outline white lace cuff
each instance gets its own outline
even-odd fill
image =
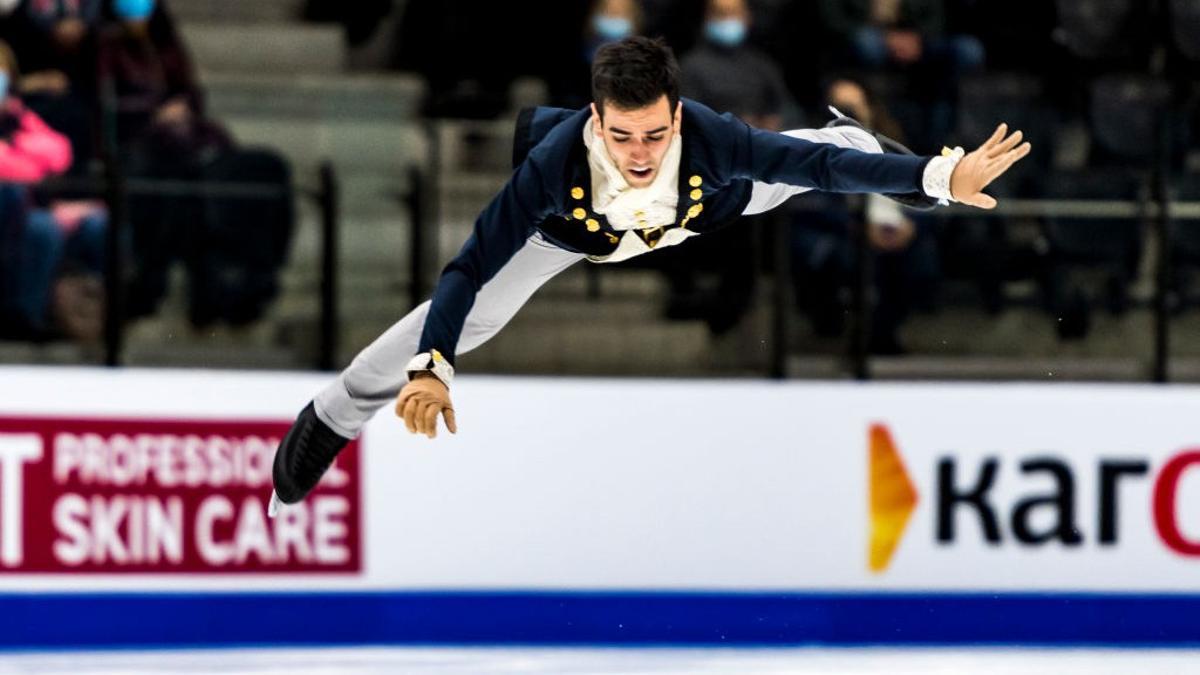
[[[941,156],[935,157],[927,164],[923,174],[923,190],[929,196],[942,200],[946,203],[954,201],[950,187],[951,177],[956,166],[965,154],[964,148],[958,147],[952,150],[945,148]]]
[[[454,368],[442,355],[438,350],[434,349],[430,352],[416,355],[407,365],[405,369],[410,379],[414,373],[422,371],[430,372],[449,388],[454,376]]]

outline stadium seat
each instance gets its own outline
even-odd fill
[[[1081,337],[1086,334],[1092,296],[1102,296],[1111,314],[1120,314],[1127,306],[1129,285],[1136,276],[1143,247],[1142,223],[1136,219],[1060,216],[1043,218],[1042,226],[1048,246],[1048,265],[1045,290],[1050,310],[1058,317],[1059,334],[1064,338]],[[1145,195],[1145,182],[1139,172],[1117,167],[1053,172],[1046,176],[1046,195],[1048,199],[1069,200],[1111,200],[1134,201]],[[1098,291],[1088,288],[1098,272],[1104,286]]]
[[[1098,78],[1091,85],[1089,111],[1092,132],[1099,161],[1124,164],[1135,162],[1148,166],[1155,157],[1160,121],[1173,119],[1162,115],[1170,112],[1171,94],[1170,85],[1164,81],[1137,75],[1110,75]]]
[[[1185,57],[1194,62],[1200,62],[1200,0],[1168,0],[1168,7],[1170,15],[1169,25],[1174,44],[1177,50]]]
[[[1142,237],[1140,224],[1135,221],[1111,218],[1047,217],[1042,224],[1053,254],[1063,261],[1086,264],[1136,260],[1140,252]],[[1137,173],[1118,168],[1105,169],[1091,168],[1085,170],[1053,172],[1046,177],[1047,198],[1061,200],[1110,200],[1133,201],[1144,195],[1145,183]]]
[[[1057,37],[1072,54],[1081,60],[1109,62],[1143,58],[1147,55],[1146,38],[1149,33],[1148,11],[1144,0],[1057,0],[1058,26]]]
[[[994,73],[966,78],[960,83],[957,128],[953,136],[954,142],[970,149],[990,136],[999,122],[1007,122],[1011,130],[1020,129],[1033,148],[1031,155],[1013,167],[1007,176],[991,188],[993,194],[1000,196],[1024,196],[1027,181],[1050,167],[1057,120],[1057,112],[1045,102],[1043,82],[1033,76],[1004,73]]]

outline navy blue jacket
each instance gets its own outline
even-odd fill
[[[621,233],[614,232],[602,215],[592,212],[590,171],[582,135],[591,114],[590,108],[574,111],[539,108],[520,117],[514,157],[516,167],[509,181],[478,217],[473,232],[455,258],[445,267],[433,297],[417,352],[438,349],[451,363],[465,319],[481,286],[495,276],[535,231],[564,249],[604,257],[615,249]],[[680,133],[683,145],[679,175],[679,202],[676,224],[637,232],[652,249],[667,228],[684,227],[703,234],[737,219],[749,202],[753,182],[784,184],[841,193],[921,193],[922,174],[930,158],[890,154],[873,154],[799,139],[751,127],[730,114],[720,115],[701,104],[684,98]]]

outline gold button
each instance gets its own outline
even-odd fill
[[[703,204],[694,204],[689,210],[687,215],[691,218],[695,218],[702,212],[703,208]]]
[[[689,180],[689,185],[694,188],[699,188],[702,184],[702,178],[698,175],[692,175]]]
[[[702,191],[698,188],[691,191],[690,196],[693,201],[697,201],[701,199],[703,195]]]
[[[597,220],[593,219],[587,219],[586,224],[587,230],[591,232],[596,232],[600,230],[600,225]]]
[[[680,226],[682,228],[686,228],[687,225],[690,220],[690,217],[686,217],[681,221]]]
[[[582,220],[586,218],[587,212],[582,208],[575,208],[572,214],[574,218],[578,220]]]
[[[619,238],[613,234],[611,233],[606,233],[607,236],[610,242],[611,243],[615,244],[619,242]]]
[[[574,187],[571,191],[571,195],[574,199],[579,200],[584,197],[584,190],[580,187]]]

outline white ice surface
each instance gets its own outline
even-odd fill
[[[1200,672],[1200,651],[1148,650],[1033,650],[999,649],[950,650],[936,649],[618,649],[412,648],[334,648],[326,649],[261,649],[129,652],[77,652],[61,654],[0,654],[0,673],[22,673],[86,675],[125,675],[190,673],[319,675],[402,674],[563,674],[729,674],[918,675],[994,675],[1028,674],[1049,675],[1150,673],[1168,675]]]

